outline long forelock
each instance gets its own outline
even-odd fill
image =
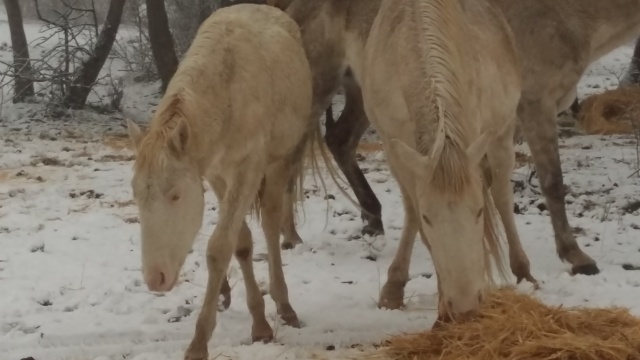
[[[469,165],[469,159],[463,147],[453,143],[447,139],[441,147],[437,158],[432,159],[436,164],[433,172],[433,176],[431,180],[431,186],[438,191],[450,193],[454,195],[461,195],[467,190],[472,180],[472,173]]]
[[[158,166],[162,169],[166,166],[170,153],[168,146],[171,136],[181,121],[188,121],[194,115],[193,108],[195,99],[190,91],[183,87],[179,88],[166,95],[163,99],[152,119],[150,128],[148,132],[141,142],[138,151],[135,168],[149,168],[153,166]],[[190,136],[190,142],[196,141],[196,136]]]

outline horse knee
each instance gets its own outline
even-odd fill
[[[553,171],[545,176],[541,176],[540,180],[540,184],[545,195],[555,200],[562,200],[566,197],[567,189],[564,184],[562,174],[558,174]]]

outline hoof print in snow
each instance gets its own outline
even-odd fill
[[[51,301],[48,299],[44,299],[36,302],[38,303],[38,304],[45,307],[51,306],[53,305]]]
[[[21,360],[37,360],[35,359],[34,358],[30,356],[31,357],[28,357],[20,359]]]
[[[73,199],[81,197],[85,197],[89,199],[100,199],[104,197],[104,194],[97,192],[93,190],[85,190],[87,191],[76,192],[74,191],[69,193],[69,197]]]
[[[377,256],[373,254],[368,254],[370,255],[365,256],[364,259],[372,261],[377,261]]]
[[[135,224],[139,223],[139,221],[138,217],[132,216],[134,217],[128,217],[123,219],[124,222],[128,224]]]
[[[189,308],[183,307],[185,306],[178,306],[175,312],[176,315],[171,317],[167,320],[170,323],[175,323],[180,322],[183,318],[187,317],[191,314],[193,310]]]
[[[334,345],[330,345],[326,347],[325,350],[328,351],[333,351],[335,350],[335,346]]]
[[[45,246],[44,242],[38,242],[33,244],[32,244],[30,248],[30,252],[34,253],[37,252],[44,252]]]
[[[626,263],[628,264],[623,264],[622,267],[624,270],[631,271],[640,271],[640,266],[630,264]]]

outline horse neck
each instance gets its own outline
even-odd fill
[[[590,60],[594,61],[618,47],[638,36],[640,33],[640,0],[571,0],[578,6],[593,19],[593,31],[590,41],[591,47]]]

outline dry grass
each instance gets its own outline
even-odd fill
[[[360,142],[360,143],[357,148],[357,151],[363,153],[371,153],[383,151],[382,144],[383,143],[377,142]]]
[[[428,331],[421,334],[394,337],[386,343],[377,356],[378,359],[413,360],[439,359],[444,360],[550,359],[559,360],[599,360],[640,359],[640,319],[633,316],[625,309],[618,308],[598,309],[549,307],[532,297],[510,290],[499,290],[491,295],[486,302],[478,319],[467,323],[446,325],[435,331]]]
[[[129,138],[125,133],[120,135],[112,135],[106,136],[102,139],[102,143],[106,146],[118,151],[125,149],[129,149],[127,150],[133,151],[133,147]]]
[[[590,96],[581,103],[581,110],[578,116],[578,125],[588,134],[608,135],[617,134],[634,134],[634,121],[638,122],[640,114],[640,86],[631,86],[607,91]]]

